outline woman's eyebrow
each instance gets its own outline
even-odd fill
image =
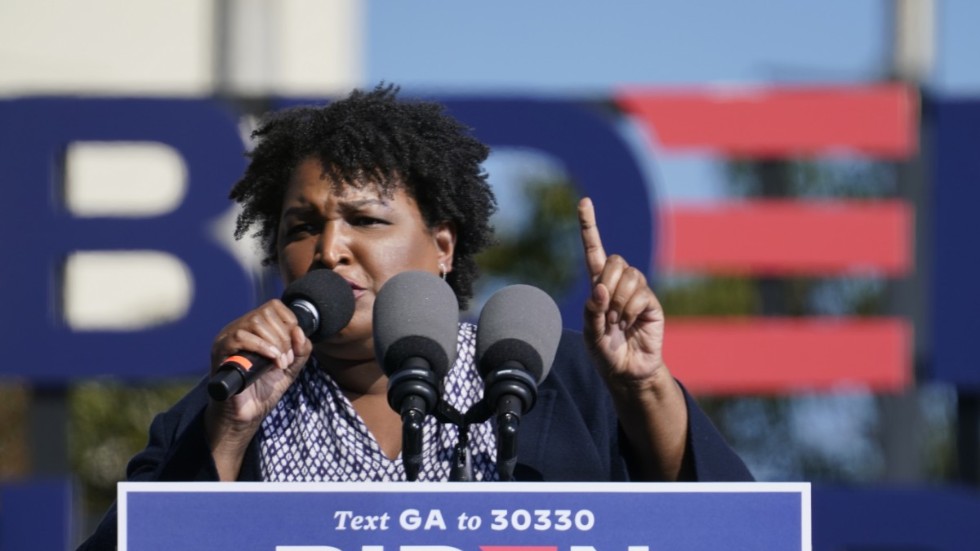
[[[378,206],[387,210],[391,209],[390,202],[379,198],[367,198],[364,199],[340,200],[338,207],[341,211],[346,213],[355,212],[365,207],[372,206]],[[282,217],[284,218],[292,216],[299,217],[303,217],[318,211],[313,205],[304,201],[301,204],[288,207],[283,210]]]
[[[369,198],[367,199],[363,199],[344,201],[345,200],[340,201],[339,207],[344,211],[355,211],[367,206],[378,206],[389,210],[391,207],[389,202],[379,198]]]
[[[282,215],[283,218],[294,216],[300,217],[308,214],[312,209],[311,205],[306,204],[295,206],[286,208],[283,212]]]

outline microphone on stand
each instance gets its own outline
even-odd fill
[[[408,481],[416,480],[421,467],[422,441],[422,426],[426,415],[432,412],[439,403],[439,382],[448,372],[455,360],[459,315],[458,299],[452,289],[444,280],[430,273],[418,271],[409,271],[396,274],[384,284],[375,299],[373,311],[373,332],[376,357],[388,379],[388,402],[392,409],[402,416],[402,456]]]
[[[511,285],[496,292],[485,304],[479,318],[476,348],[477,366],[485,384],[482,408],[486,419],[495,412],[497,424],[497,469],[501,480],[511,480],[517,460],[517,436],[519,431],[521,416],[531,410],[537,398],[537,387],[547,376],[553,362],[562,333],[562,322],[559,310],[553,299],[541,289],[527,285]]]
[[[312,342],[317,342],[335,334],[345,327],[351,320],[355,305],[353,293],[349,283],[330,269],[318,269],[308,273],[288,286],[284,291],[281,299],[296,316],[301,329]],[[212,399],[222,401],[241,392],[262,375],[274,363],[270,359],[255,353],[241,351],[226,358],[210,380],[207,389]]]

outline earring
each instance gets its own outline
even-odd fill
[[[446,267],[444,263],[440,262],[439,264],[440,276],[443,280],[446,280],[447,276],[447,272]]]

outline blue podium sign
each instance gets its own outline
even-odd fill
[[[119,483],[119,551],[228,549],[266,551],[714,551],[811,550],[810,484],[802,483],[408,483]]]

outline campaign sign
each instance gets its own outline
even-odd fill
[[[119,483],[119,551],[232,549],[266,551],[704,551],[811,550],[810,485],[806,483],[286,483]]]

